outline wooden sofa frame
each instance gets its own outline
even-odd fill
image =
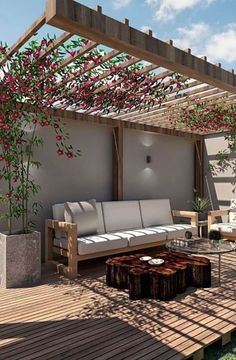
[[[216,210],[208,212],[208,233],[209,233],[211,229],[211,225],[215,223],[216,216],[217,217],[219,217],[229,215],[230,209],[223,209],[221,210]],[[236,236],[235,235],[231,235],[225,232],[221,232],[222,237],[228,240],[236,240]]]
[[[168,240],[159,241],[158,244],[154,243],[146,244],[106,251],[96,253],[92,253],[87,255],[78,255],[77,234],[77,225],[75,224],[60,221],[47,219],[45,223],[45,257],[46,263],[53,265],[60,274],[62,274],[70,279],[75,279],[78,274],[78,263],[79,261],[117,254],[131,252],[142,249],[147,248],[156,247],[160,245],[164,245]],[[68,250],[61,247],[57,247],[53,245],[53,239],[55,236],[55,230],[59,230],[67,233],[68,239]],[[182,211],[172,210],[173,217],[183,218],[187,218],[191,220],[191,225],[196,226],[198,225],[198,213],[190,211]],[[66,257],[68,260],[68,264],[67,266],[58,262],[58,261],[53,260],[53,253]]]

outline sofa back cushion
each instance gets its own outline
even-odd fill
[[[100,234],[104,234],[105,232],[104,221],[103,216],[102,203],[100,202],[96,202],[96,206],[98,218],[98,222],[97,233]]]
[[[100,234],[104,234],[105,232],[103,216],[102,207],[101,202],[96,202],[96,207],[98,219],[97,218],[98,222],[97,233]],[[59,203],[61,204],[56,204],[52,206],[53,215],[53,219],[56,220],[65,222],[64,209],[64,203]],[[62,236],[66,236],[65,232],[57,231],[56,232],[55,236],[58,238]]]
[[[96,206],[96,200],[93,199],[88,201],[70,202],[66,202],[64,206],[64,214],[66,222],[73,223],[77,224],[77,232],[78,236],[83,236],[87,235],[96,234],[98,229],[98,216]]]
[[[64,203],[59,203],[61,204],[54,204],[52,207],[53,215],[53,219],[56,220],[61,221],[65,221],[64,214]]]
[[[157,225],[169,225],[173,224],[173,219],[169,199],[152,199],[150,200],[140,200],[140,206],[143,225],[143,227],[147,227]]]
[[[230,207],[229,218],[229,222],[232,223],[236,223],[236,199],[232,199],[231,202]]]
[[[138,201],[112,201],[110,202],[104,202],[102,203],[104,219],[105,228],[106,232],[129,229],[142,228],[142,224],[140,210]]]

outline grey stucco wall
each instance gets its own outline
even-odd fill
[[[227,150],[227,143],[222,135],[210,135],[205,137],[205,160],[204,158],[205,166],[205,195],[211,197],[213,205],[213,209],[218,209],[230,206],[230,199],[236,198],[235,188],[236,180],[236,154],[232,154],[226,166],[217,166],[216,171],[212,171],[209,167],[211,165],[216,165],[217,161],[217,157],[216,156],[219,151]]]
[[[36,151],[36,157],[43,165],[37,170],[35,169],[32,173],[41,187],[37,200],[42,203],[42,208],[38,216],[34,219],[37,230],[42,231],[42,254],[44,254],[44,220],[52,217],[52,205],[56,203],[89,199],[94,198],[100,201],[112,200],[112,130],[106,127],[71,120],[67,120],[67,130],[71,135],[71,141],[72,145],[81,149],[81,157],[77,159],[68,159],[57,155],[53,132],[45,127],[39,131],[44,139],[44,146]],[[176,209],[190,209],[193,197],[194,177],[194,146],[192,141],[188,141],[183,138],[153,134],[132,130],[124,130],[124,199],[166,198],[170,198],[172,207]],[[153,158],[150,164],[146,164],[146,154]],[[4,229],[3,223],[0,230]]]
[[[61,203],[68,201],[76,201],[94,198],[99,201],[112,199],[112,154],[111,150],[112,146],[112,133],[110,129],[100,126],[91,125],[71,120],[67,122],[67,128],[70,135],[70,142],[76,148],[81,149],[81,157],[74,159],[69,159],[65,157],[58,156],[56,153],[56,148],[53,134],[45,129],[41,130],[44,140],[44,146],[37,151],[37,158],[43,164],[40,169],[35,171],[35,176],[41,188],[38,199],[42,203],[43,207],[37,220],[38,226],[42,230],[44,226],[44,219],[52,217],[52,204]]]
[[[131,130],[127,130],[124,134],[124,197],[127,199],[152,198],[170,198],[172,207],[176,209],[191,209],[191,201],[193,200],[194,178],[194,145],[193,141],[186,140],[183,138],[168,136],[152,134],[145,132]],[[146,155],[151,155],[151,164],[146,163]]]

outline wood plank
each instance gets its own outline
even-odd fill
[[[204,197],[204,141],[202,140],[197,140],[196,142],[195,140],[194,157],[194,187],[196,191],[196,196],[200,197]]]
[[[51,51],[56,49],[60,46],[65,42],[69,40],[73,35],[73,34],[66,32],[62,33],[57,39],[55,39],[51,45],[49,45],[45,51],[41,53],[39,59],[40,59],[45,56],[49,54]]]
[[[116,127],[121,127],[124,129],[128,129],[148,132],[165,135],[172,136],[176,136],[185,138],[190,139],[201,139],[202,135],[197,134],[188,132],[185,130],[178,130],[166,128],[162,126],[155,125],[155,126],[142,123],[134,123],[130,121],[120,120],[111,117],[105,116],[92,115],[84,113],[79,113],[74,111],[57,109],[48,109],[51,116],[57,117],[61,119],[70,120],[80,121],[90,123],[88,124],[100,125],[111,128]],[[28,104],[24,104],[25,110],[30,112],[35,110],[34,106]],[[143,116],[146,116],[146,113],[143,113]]]
[[[55,26],[75,34],[81,35],[112,48],[123,51],[129,54],[171,70],[178,72],[214,86],[236,94],[236,76],[232,73],[210,63],[204,59],[199,58],[189,53],[179,49],[167,43],[155,38],[150,34],[146,34],[123,23],[104,15],[97,11],[89,8],[72,0],[48,0],[46,11],[46,20],[48,24]]]
[[[123,128],[119,127],[115,127],[114,129],[113,127],[113,168],[112,166],[113,172],[113,200],[123,200]]]
[[[130,301],[127,291],[112,289],[105,285],[103,260],[96,260],[92,263],[81,264],[79,279],[74,282],[54,274],[44,275],[42,285],[33,288],[21,289],[0,289],[1,304],[0,315],[0,360],[35,359],[48,360],[58,358],[79,360],[107,360],[111,358],[118,360],[139,360],[144,359],[181,360],[197,353],[200,354],[207,345],[221,338],[223,343],[229,340],[231,331],[236,328],[236,300],[234,294],[234,290],[236,282],[234,269],[228,268],[236,266],[236,254],[228,254],[222,257],[222,278],[224,282],[223,288],[214,287],[206,289],[190,289],[184,294],[178,296],[173,301],[165,302],[153,300]],[[217,276],[217,256],[209,256],[213,263],[213,284]]]

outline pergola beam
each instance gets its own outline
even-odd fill
[[[49,45],[45,51],[41,53],[39,59],[40,59],[45,56],[49,54],[50,54],[51,51],[56,49],[70,39],[73,35],[73,34],[66,32],[65,32],[57,38],[51,45]]]
[[[167,101],[163,103],[161,108],[156,109],[152,108],[148,113],[145,113],[146,117],[162,116],[175,111],[180,104],[183,108],[184,107],[189,103],[187,102],[198,99],[205,101],[206,100],[212,96],[213,99],[223,97],[229,96],[229,93],[223,91],[219,89],[212,89],[211,91],[209,86],[206,86],[204,91],[199,92],[198,90],[192,91],[188,94],[186,92],[186,96],[181,97],[176,99],[177,98],[172,97],[172,99]],[[143,114],[136,114],[132,116],[128,116],[128,114],[127,113],[126,119],[132,121],[136,121],[142,117],[143,117]]]
[[[98,65],[94,63],[88,64],[88,66],[84,69],[80,69],[77,71],[73,73],[66,79],[62,81],[59,85],[61,84],[65,84],[69,82],[74,80],[80,76],[92,70],[108,61],[117,56],[122,52],[116,50],[112,50],[112,51],[106,54],[100,58],[100,60],[99,65]]]
[[[151,33],[146,34],[125,24],[87,7],[72,0],[48,0],[46,12],[46,22],[51,25],[62,29],[69,32],[84,36],[92,40],[112,48],[123,51],[129,54],[171,70],[176,71],[200,81],[236,94],[236,74],[225,70],[220,67],[210,63],[204,59],[199,58],[158,39],[152,37]]]
[[[158,124],[163,127],[165,123],[170,123],[170,117],[172,121],[178,119],[179,110],[178,112],[177,108],[175,111],[170,111],[165,114],[149,116],[146,117],[145,122],[148,126],[149,124],[153,125]],[[216,105],[222,103],[222,100],[224,100],[224,104],[234,104],[236,99],[236,98],[235,94],[230,97],[226,95],[224,98],[222,95],[219,96],[213,99],[211,98],[207,99],[203,99],[204,102],[209,105],[212,104]],[[138,119],[133,123],[137,122],[139,123]],[[133,121],[129,119],[126,120],[134,122]],[[142,121],[141,118],[140,121]]]
[[[189,139],[197,140],[201,139],[201,135],[179,130],[171,129],[164,128],[160,126],[155,126],[143,124],[133,123],[129,121],[125,121],[114,119],[109,117],[105,117],[76,112],[68,110],[52,109],[50,111],[50,115],[63,119],[70,119],[87,122],[93,124],[103,125],[109,127],[121,127],[125,129],[131,129],[135,130],[144,131],[166,135],[182,137]],[[34,111],[34,108],[32,106],[28,106],[28,111]]]
[[[55,72],[67,66],[72,63],[78,58],[82,56],[91,50],[92,50],[98,45],[97,43],[93,41],[89,41],[88,44],[87,44],[83,46],[77,51],[75,55],[71,55],[64,59],[60,65],[55,70]]]

